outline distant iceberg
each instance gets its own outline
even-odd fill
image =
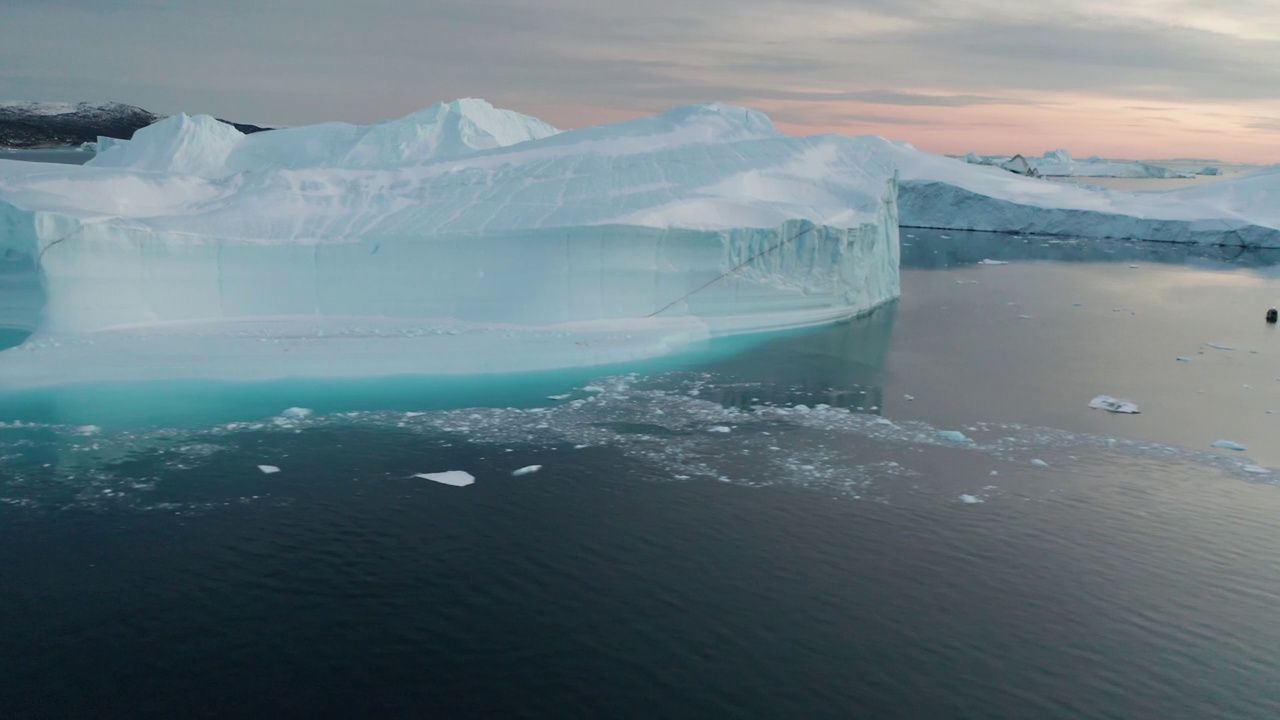
[[[529,371],[623,361],[669,353],[713,337],[833,322],[868,312],[899,294],[895,148],[880,138],[790,138],[779,133],[763,113],[721,104],[692,106],[629,122],[562,133],[533,118],[469,99],[437,106],[404,118],[364,127],[333,123],[244,136],[207,116],[173,116],[109,146],[83,168],[0,162],[0,253],[39,278],[45,300],[24,346],[0,354],[0,387],[171,378],[229,380]]]

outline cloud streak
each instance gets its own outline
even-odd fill
[[[651,0],[643,4],[618,0],[524,0],[373,0],[359,5],[331,0],[191,2],[187,0],[10,0],[0,7],[0,99],[116,99],[163,112],[207,112],[254,122],[304,123],[330,119],[368,122],[460,96],[480,96],[568,127],[663,110],[677,104],[719,100],[761,107],[793,132],[881,130],[936,150],[982,149],[983,129],[1022,124],[1019,137],[1041,137],[1047,147],[1066,119],[1103,137],[1150,144],[1131,124],[1178,125],[1203,148],[1206,132],[1248,131],[1237,152],[1266,154],[1265,139],[1280,147],[1276,127],[1248,117],[1280,117],[1275,90],[1280,81],[1280,18],[1268,0],[1063,0],[1050,7],[1016,0],[790,0]],[[1162,142],[1178,143],[1177,135],[1158,134]]]

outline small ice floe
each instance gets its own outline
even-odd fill
[[[452,470],[454,471],[449,471],[434,473],[419,473],[414,475],[414,477],[428,480],[442,484],[459,487],[471,485],[475,482],[475,478],[469,472]]]
[[[571,397],[571,394],[567,393],[565,394],[555,395],[551,395],[547,396],[547,399],[555,401],[560,401],[568,399]]]
[[[584,392],[602,393],[606,390],[602,387],[594,385],[589,385],[582,388]]]
[[[708,428],[708,432],[723,433],[727,433],[731,432],[731,428],[727,426],[713,426]]]
[[[530,465],[518,469],[512,472],[512,475],[517,477],[529,475],[538,472],[542,469],[542,465]]]
[[[280,468],[276,466],[270,465],[258,465],[257,468],[264,474],[272,474],[280,472]]]
[[[908,394],[904,394],[904,399],[908,401],[914,401],[915,397],[912,395]]]
[[[1227,440],[1220,440],[1212,443],[1212,447],[1222,449],[1237,451],[1244,451],[1248,449],[1244,446],[1235,442]]]
[[[1235,350],[1235,347],[1216,343],[1206,343],[1207,347],[1219,350],[1230,351]]]
[[[940,235],[940,238],[943,239],[951,239],[951,236],[947,235]]]
[[[1253,474],[1270,474],[1271,470],[1260,466],[1249,464],[1240,465],[1240,468],[1243,472]]]
[[[961,494],[958,498],[961,503],[966,504],[979,504],[984,502],[983,498],[975,495],[967,494]]]
[[[1180,356],[1176,358],[1176,362],[1188,363],[1192,362],[1192,359],[1187,357],[1182,357]]]
[[[1136,414],[1140,413],[1138,406],[1130,401],[1116,398],[1104,395],[1099,395],[1089,402],[1089,407],[1095,409],[1101,409],[1112,413],[1123,414]]]
[[[938,437],[943,440],[956,443],[962,443],[967,444],[975,442],[960,431],[948,430],[942,430],[937,433]]]
[[[1017,316],[1020,319],[1033,319],[1033,316],[1029,315],[1021,314]]]
[[[961,285],[965,285],[969,284],[976,285],[980,283],[976,280],[955,280],[956,284]]]
[[[90,436],[99,434],[101,431],[101,427],[94,425],[86,425],[76,428],[76,434],[81,435]]]
[[[1039,467],[1049,467],[1048,463],[1042,460],[1038,459],[1032,459],[1029,464]]]
[[[1132,269],[1136,269],[1139,268],[1139,265],[1135,264],[1129,264],[1128,267]]]
[[[1006,261],[1002,261],[990,259],[983,259],[976,264],[983,265],[1005,265],[1010,264]]]
[[[313,414],[313,410],[308,408],[298,407],[290,407],[280,413],[281,417],[293,419],[303,419]]]

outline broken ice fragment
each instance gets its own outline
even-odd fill
[[[1127,400],[1118,399],[1110,396],[1101,395],[1096,397],[1089,403],[1089,407],[1095,409],[1102,409],[1112,413],[1123,414],[1138,414],[1140,411],[1137,405]]]
[[[535,473],[542,469],[542,465],[530,465],[518,469],[512,472],[512,476],[523,476]]]
[[[1010,264],[1006,261],[1002,261],[990,259],[983,259],[976,264],[983,265],[1005,265]]]
[[[942,430],[937,433],[940,438],[949,442],[962,443],[973,443],[974,441],[961,432],[952,430]]]
[[[551,395],[547,396],[547,399],[557,401],[564,400],[570,398],[572,394],[562,394],[558,395]]]
[[[1238,443],[1227,440],[1220,440],[1213,443],[1211,447],[1236,451],[1244,451],[1248,448]]]
[[[290,407],[283,411],[279,416],[292,419],[302,419],[309,416],[313,413],[312,409],[299,407]]]
[[[414,477],[420,478],[447,485],[459,487],[465,486],[475,483],[475,478],[471,474],[464,471],[447,471],[435,473],[419,473],[414,475]]]
[[[1048,463],[1042,460],[1038,459],[1032,459],[1029,464],[1039,467],[1049,467]]]
[[[270,465],[257,465],[258,469],[264,474],[272,474],[280,472],[280,468],[276,466]]]
[[[1228,346],[1220,344],[1214,343],[1207,343],[1207,346],[1214,349],[1230,351],[1236,349],[1232,346]]]
[[[731,428],[724,426],[715,426],[708,428],[708,432],[723,433],[727,433],[731,432]]]
[[[966,494],[961,494],[958,499],[961,503],[968,504],[976,504],[985,502],[982,498],[974,495]]]

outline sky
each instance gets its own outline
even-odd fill
[[[399,0],[0,0],[0,100],[119,101],[162,113],[206,113],[241,122],[296,125],[329,120],[368,123],[461,97],[479,97],[566,128],[613,122],[697,102],[722,101],[763,110],[788,134],[877,134],[937,153],[1037,154],[1062,147],[1081,157],[1094,154],[1120,158],[1214,158],[1222,161],[1280,163],[1280,6],[1273,0]]]

